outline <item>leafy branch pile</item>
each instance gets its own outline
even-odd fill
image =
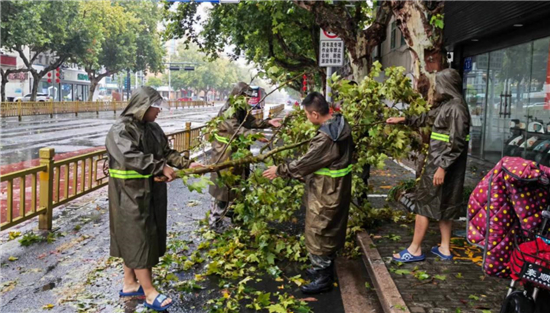
[[[267,166],[299,157],[308,147],[303,143],[312,138],[316,131],[315,127],[306,121],[305,111],[297,109],[284,119],[282,128],[276,131],[268,146],[261,150],[276,149],[253,157],[249,148],[259,135],[237,136],[230,139],[228,148],[232,151],[231,160],[222,165],[212,164],[203,169],[184,170],[181,174],[186,175],[215,171],[220,173],[218,183],[233,187],[237,195],[230,205],[234,212],[233,221],[235,225],[220,235],[203,227],[202,236],[206,242],[188,256],[177,252],[166,254],[159,270],[164,272],[164,276],[176,281],[177,277],[168,273],[179,270],[186,270],[198,264],[205,263],[205,275],[216,275],[221,279],[220,286],[222,296],[209,302],[211,312],[238,312],[242,304],[257,310],[266,309],[270,312],[310,312],[308,304],[282,292],[271,294],[256,290],[251,286],[260,276],[267,274],[277,281],[288,281],[298,286],[306,282],[299,276],[286,277],[279,265],[291,262],[306,263],[307,257],[302,234],[284,231],[284,227],[298,223],[296,213],[301,208],[304,189],[303,182],[278,178],[270,182],[262,177],[263,167],[262,162]],[[366,187],[358,176],[366,163],[382,168],[387,157],[400,159],[421,148],[420,138],[404,126],[388,126],[384,121],[391,116],[413,115],[427,111],[427,104],[412,88],[410,82],[403,74],[404,70],[400,68],[390,68],[385,71],[385,80],[380,80],[380,64],[375,64],[370,75],[355,87],[334,74],[332,86],[338,93],[335,99],[342,102],[342,111],[351,126],[355,144],[356,162],[353,169],[353,190],[355,197],[367,192]],[[345,250],[346,255],[355,256],[360,253],[354,242],[354,234],[378,216],[366,201],[360,205],[355,203],[351,208]],[[248,179],[233,175],[229,168],[244,164],[253,163],[255,167]],[[213,140],[219,123],[233,114],[233,109],[226,114],[210,121],[206,133],[211,134],[209,141]],[[179,291],[189,291],[200,288],[196,281],[176,282]],[[232,108],[249,108],[243,98],[231,99]],[[207,181],[204,177],[198,183],[192,184],[185,180],[190,188],[196,190],[206,186]]]

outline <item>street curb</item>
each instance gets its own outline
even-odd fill
[[[381,305],[384,313],[410,313],[410,311],[406,305],[391,276],[387,269],[385,264],[381,257],[379,252],[367,232],[361,232],[357,234],[357,240],[362,250],[363,255],[362,258],[367,270],[376,290]]]

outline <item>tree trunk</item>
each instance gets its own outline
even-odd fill
[[[433,99],[435,88],[435,76],[436,72],[446,67],[446,61],[443,43],[443,30],[430,24],[430,17],[439,14],[443,14],[444,6],[444,1],[437,1],[423,2],[419,0],[409,0],[407,1],[392,1],[391,5],[393,14],[410,50],[413,62],[413,71],[415,79],[414,88],[423,95],[430,105],[433,103]],[[420,154],[416,162],[416,177],[420,176],[424,167],[426,155]],[[430,133],[422,133],[423,144],[429,143],[430,137]],[[430,8],[426,7],[430,4]]]
[[[99,81],[97,78],[89,76],[90,82],[89,93],[87,102],[88,101],[93,101],[93,96],[99,82]]]
[[[31,92],[31,96],[30,101],[36,101],[37,93],[38,93],[38,89],[41,77],[37,72],[33,70],[31,73],[33,77],[33,80]]]
[[[1,102],[5,102],[5,87],[8,81],[8,72],[3,70],[4,69],[0,69],[2,82],[1,83]]]
[[[393,0],[391,6],[398,26],[404,36],[411,53],[413,61],[413,68],[415,80],[415,87],[431,104],[435,88],[435,73],[446,67],[446,58],[444,57],[443,34],[442,30],[430,24],[430,17],[439,14],[443,14],[444,5],[444,1],[436,1],[424,2],[419,0],[399,1]],[[433,8],[428,8],[428,4]]]

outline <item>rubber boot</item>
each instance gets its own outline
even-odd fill
[[[306,277],[311,280],[315,278],[317,274],[317,271],[313,268],[307,268],[305,271]]]
[[[331,290],[333,286],[334,281],[333,274],[333,265],[325,269],[319,270],[315,270],[314,276],[312,279],[310,284],[301,287],[301,291],[305,294],[317,294],[322,292]]]

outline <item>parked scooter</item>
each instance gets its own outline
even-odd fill
[[[516,238],[513,252],[509,263],[512,273],[511,275],[512,279],[507,296],[502,305],[500,313],[545,313],[550,312],[550,234],[548,230],[550,218],[550,204],[546,209],[542,211],[542,223],[536,232],[521,230]]]

